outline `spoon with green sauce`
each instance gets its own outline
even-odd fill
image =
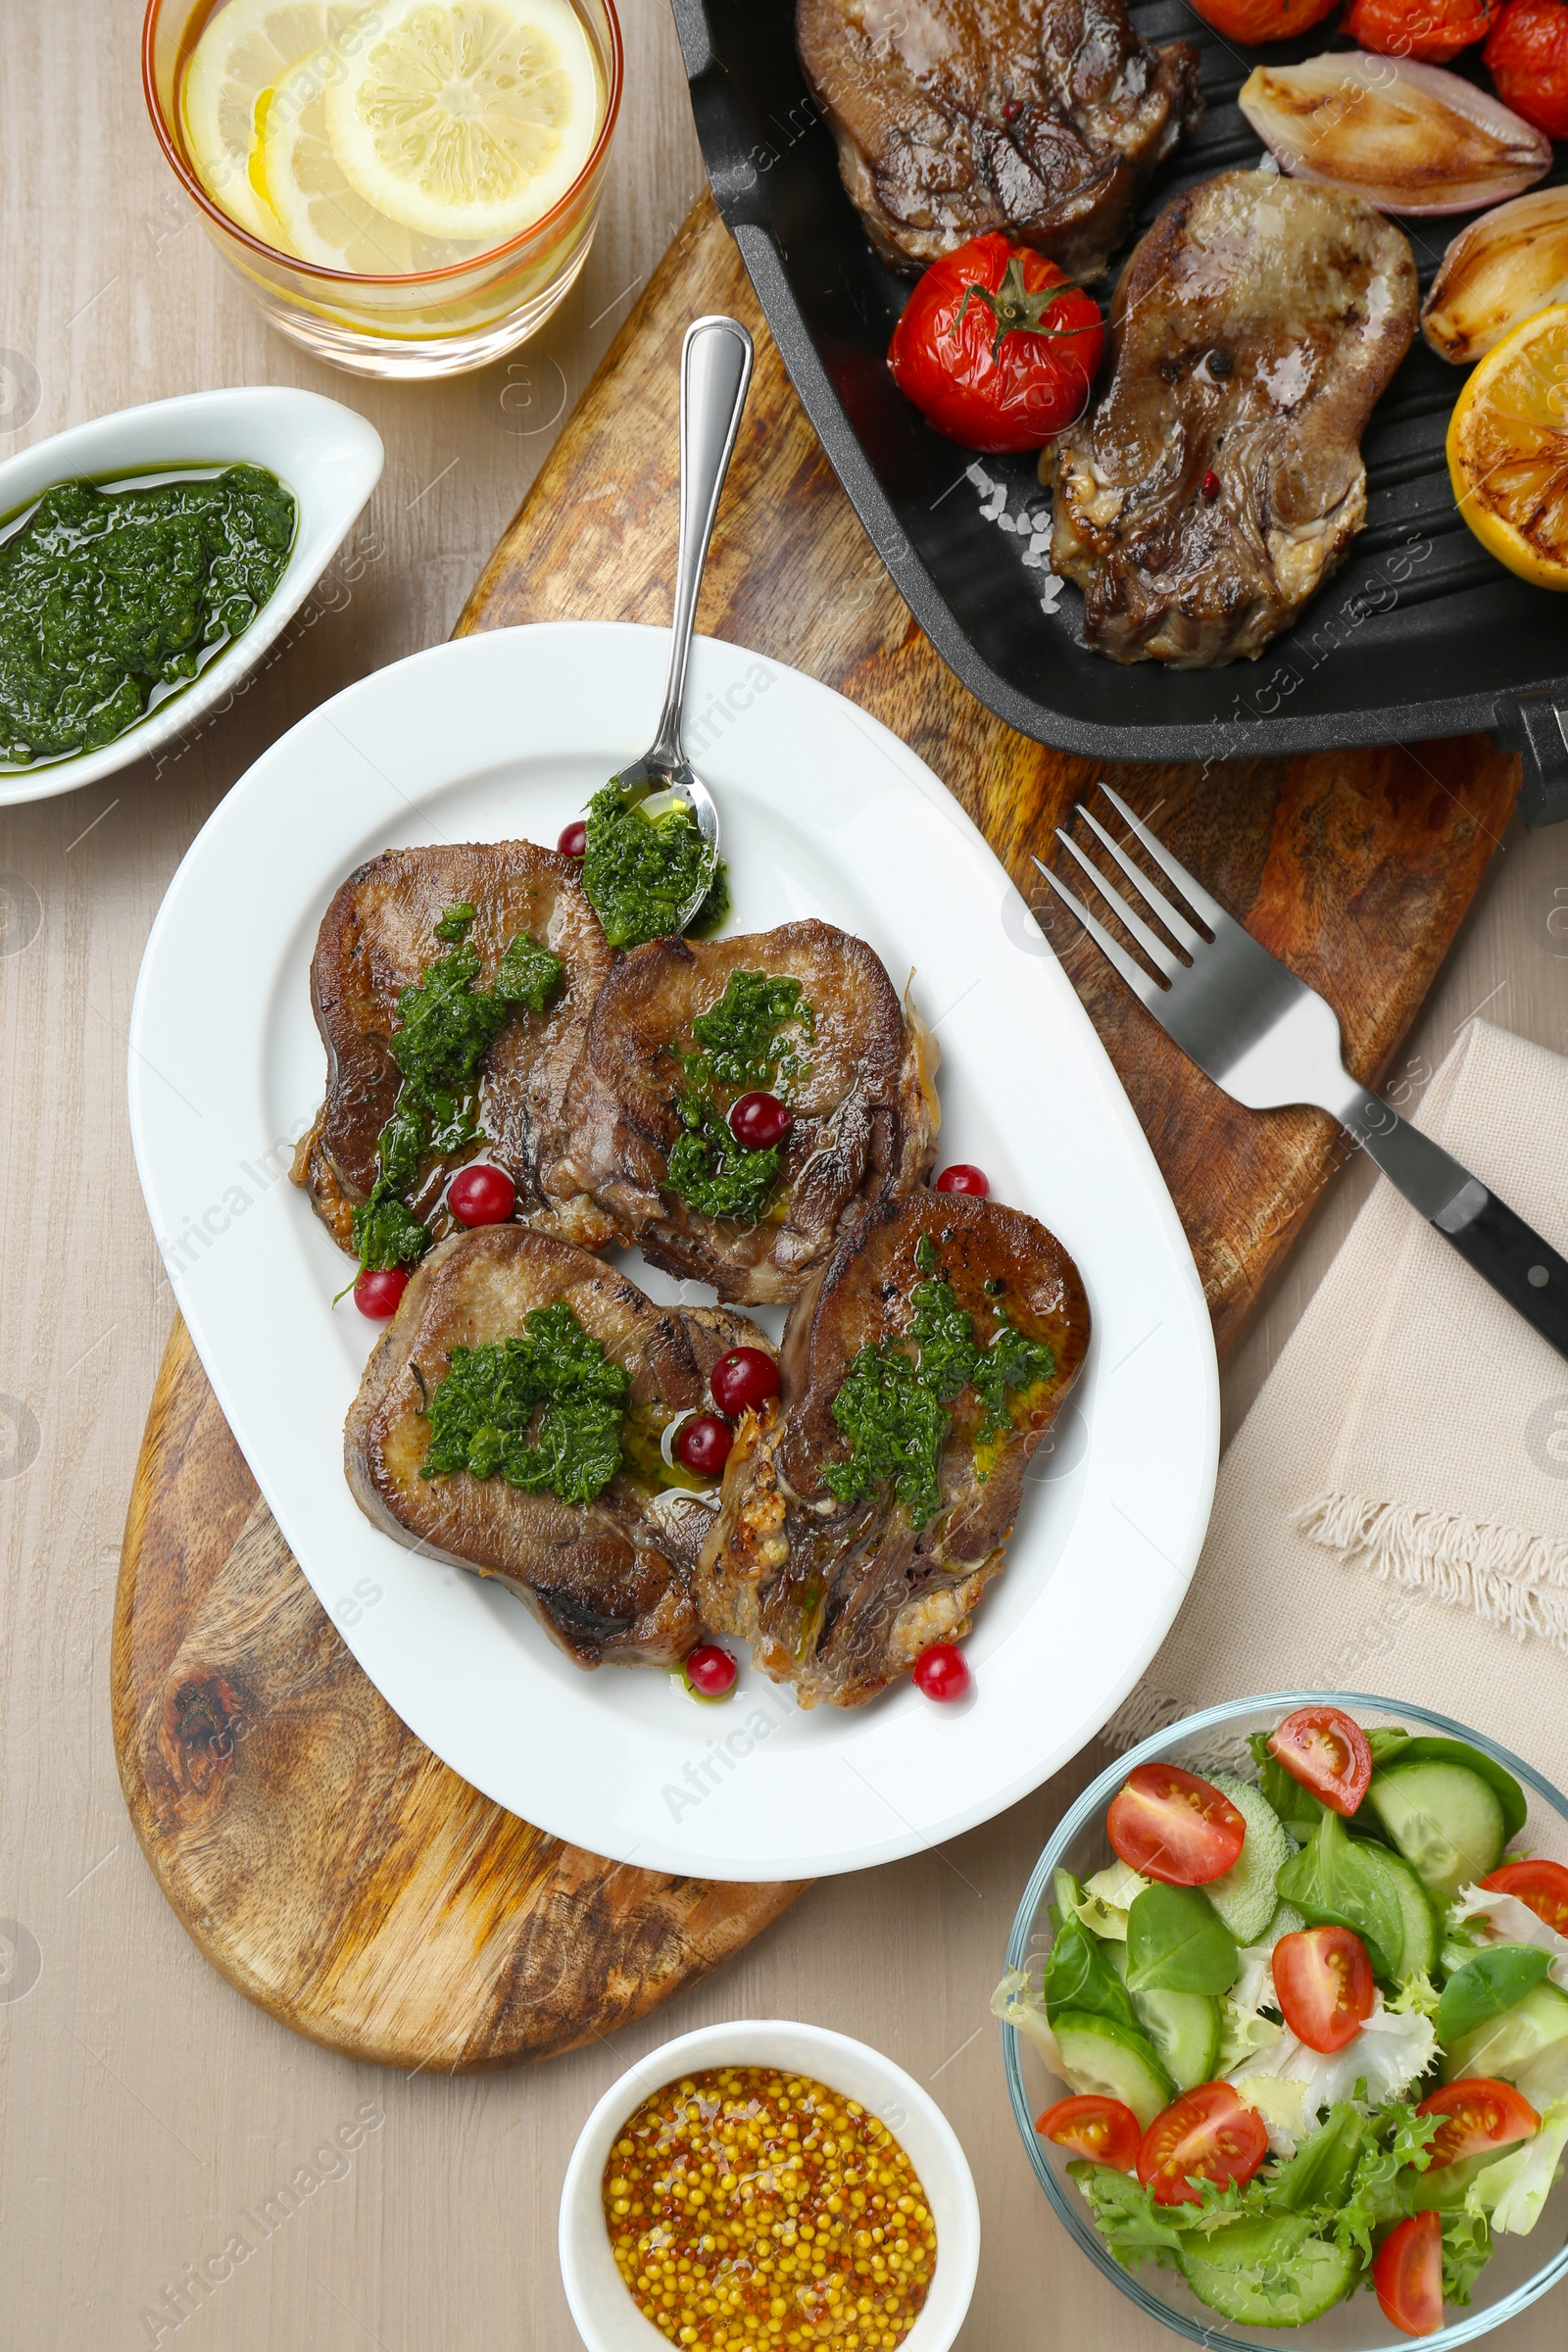
[[[669,666],[657,735],[649,750],[612,780],[624,806],[653,822],[681,808],[695,824],[707,852],[696,886],[669,925],[669,935],[680,936],[697,914],[718,873],[719,822],[715,804],[686,758],[682,738],[682,710],[698,595],[722,487],[734,448],[753,368],[753,343],[745,326],[732,318],[716,315],[697,318],[687,330],[682,347],[681,403],[681,505]]]

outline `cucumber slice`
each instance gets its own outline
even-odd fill
[[[1429,1890],[1446,1901],[1454,1900],[1463,1885],[1482,1879],[1497,1866],[1507,1839],[1502,1802],[1491,1783],[1468,1765],[1446,1760],[1407,1762],[1405,1750],[1394,1765],[1373,1776],[1365,1801],[1385,1827],[1395,1847],[1415,1869]]]
[[[1273,1808],[1255,1784],[1224,1771],[1208,1773],[1207,1780],[1234,1803],[1246,1822],[1246,1838],[1240,1857],[1230,1870],[1204,1886],[1204,1891],[1240,1946],[1254,1943],[1267,1927],[1276,1907],[1275,1877],[1292,1850],[1290,1839]]]
[[[1358,2257],[1307,2232],[1297,2217],[1239,2221],[1203,2239],[1201,2252],[1184,2250],[1175,2257],[1181,2274],[1199,2299],[1235,2324],[1270,2328],[1301,2326],[1323,2315],[1346,2295],[1357,2276]]]
[[[1219,2001],[1209,1995],[1170,1991],[1153,1991],[1133,1995],[1134,2014],[1179,2092],[1212,2080],[1220,2042],[1221,2009]]]
[[[1066,2011],[1053,2021],[1065,2079],[1077,2093],[1105,2095],[1119,2100],[1132,2111],[1144,2132],[1175,2096],[1175,2086],[1146,2036],[1102,2015]]]
[[[1286,1935],[1303,1931],[1307,1923],[1302,1913],[1294,1904],[1280,1899],[1260,1940],[1272,1951],[1275,1944]]]
[[[1568,1994],[1548,1981],[1533,1986],[1519,2001],[1445,2047],[1442,2072],[1445,2082],[1474,2077],[1498,2078],[1521,2084],[1521,2076],[1548,2051],[1562,2045],[1568,2062]]]
[[[1507,1839],[1517,1837],[1527,1824],[1528,1802],[1520,1784],[1502,1765],[1471,1743],[1439,1737],[1418,1736],[1410,1739],[1388,1762],[1403,1766],[1420,1762],[1446,1762],[1463,1767],[1488,1782],[1501,1804]]]
[[[1401,1982],[1424,1972],[1430,1979],[1436,1972],[1441,1937],[1438,1912],[1416,1869],[1398,1852],[1388,1848],[1381,1857],[1396,1887],[1403,1919],[1404,1942],[1398,1972]]]

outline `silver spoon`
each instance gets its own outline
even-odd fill
[[[719,858],[719,819],[713,801],[686,759],[682,739],[682,710],[698,595],[722,487],[732,455],[753,368],[754,348],[746,327],[732,318],[714,315],[698,318],[688,327],[682,346],[680,432],[681,499],[670,657],[663,703],[654,744],[613,779],[629,805],[652,816],[664,811],[649,805],[656,794],[667,806],[688,808],[710,855],[706,879],[671,928],[678,936],[706,899]]]

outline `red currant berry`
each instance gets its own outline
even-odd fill
[[[920,1653],[912,1670],[915,1685],[927,1698],[938,1702],[954,1701],[965,1695],[971,1685],[970,1671],[958,1647],[951,1642],[938,1642],[930,1645]]]
[[[705,1642],[694,1648],[685,1661],[685,1675],[690,1686],[700,1696],[720,1697],[731,1690],[737,1678],[736,1660],[726,1649],[714,1643]]]
[[[738,1099],[729,1112],[729,1123],[733,1136],[745,1149],[759,1151],[769,1149],[780,1143],[793,1125],[792,1113],[778,1098],[767,1092],[751,1092]]]
[[[1202,477],[1201,488],[1203,498],[1211,502],[1219,496],[1221,485],[1219,477],[1213,469],[1207,469]]]
[[[969,1163],[956,1163],[942,1170],[936,1178],[934,1189],[942,1193],[958,1194],[986,1199],[990,1192],[989,1180],[981,1169]]]
[[[699,1415],[685,1423],[673,1443],[673,1450],[685,1467],[702,1477],[715,1479],[721,1474],[733,1445],[733,1432],[725,1422],[712,1415]]]
[[[711,1393],[721,1412],[734,1419],[747,1409],[757,1407],[779,1393],[781,1384],[779,1366],[773,1358],[758,1348],[743,1347],[731,1350],[714,1365],[710,1378]]]
[[[362,1270],[353,1287],[354,1303],[364,1315],[372,1320],[385,1321],[394,1314],[408,1285],[408,1273],[402,1268]]]
[[[563,828],[558,838],[558,852],[570,858],[580,858],[585,856],[586,844],[586,821],[578,818]]]
[[[476,1163],[464,1169],[453,1178],[447,1192],[447,1204],[458,1221],[468,1228],[501,1223],[513,1217],[516,1200],[515,1186],[504,1170],[489,1163]]]

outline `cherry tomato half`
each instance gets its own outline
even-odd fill
[[[934,1189],[940,1192],[981,1198],[989,1198],[990,1190],[989,1180],[981,1169],[969,1163],[956,1163],[940,1171],[934,1181]]]
[[[1372,1774],[1372,1753],[1364,1732],[1348,1713],[1331,1705],[1315,1705],[1297,1710],[1282,1722],[1268,1740],[1269,1752],[1286,1771],[1326,1806],[1346,1817],[1354,1814],[1364,1796]]]
[[[923,1695],[939,1703],[960,1699],[969,1690],[971,1682],[970,1670],[959,1648],[952,1642],[937,1642],[927,1646],[917,1657],[913,1670],[913,1680]]]
[[[758,1091],[742,1095],[730,1109],[728,1122],[735,1139],[746,1149],[756,1151],[770,1149],[780,1143],[793,1125],[793,1116],[787,1106],[772,1093]]]
[[[734,1419],[746,1410],[756,1408],[780,1392],[781,1376],[777,1361],[760,1349],[743,1346],[730,1350],[716,1362],[710,1375],[710,1390],[720,1412]]]
[[[1479,1883],[1484,1889],[1511,1895],[1561,1935],[1568,1936],[1568,1870],[1561,1864],[1542,1858],[1521,1860],[1505,1863]]]
[[[372,1320],[387,1320],[394,1314],[407,1287],[409,1278],[405,1270],[401,1267],[386,1269],[367,1269],[361,1272],[353,1287],[354,1303],[364,1315]]]
[[[1487,40],[1482,57],[1504,103],[1554,139],[1568,138],[1568,11],[1559,0],[1508,0]]]
[[[1506,2082],[1485,2078],[1466,2078],[1443,2086],[1420,2103],[1415,2111],[1422,2115],[1435,2114],[1445,2118],[1431,2145],[1428,2172],[1439,2170],[1481,2152],[1495,2150],[1535,2136],[1542,2119],[1521,2093]]]
[[[993,231],[933,262],[918,282],[893,334],[887,359],[897,385],[936,430],[971,449],[994,454],[1036,450],[1085,413],[1105,341],[1099,309],[1054,263]]]
[[[1446,63],[1465,48],[1487,36],[1501,0],[1357,0],[1340,28],[1363,50],[1436,64]]]
[[[1152,2187],[1155,2202],[1166,2205],[1201,2201],[1193,2180],[1245,2183],[1260,2167],[1269,2151],[1268,2131],[1259,2112],[1245,2103],[1231,2084],[1221,2081],[1200,2084],[1183,2094],[1154,2119],[1140,2143],[1137,2160],[1138,2179],[1145,2187]]]
[[[1120,2101],[1097,2093],[1066,2097],[1046,2110],[1036,2121],[1036,2132],[1054,2143],[1071,2150],[1075,2155],[1129,2173],[1135,2171],[1142,2137],[1136,2116]]]
[[[1107,1810],[1106,1829],[1111,1845],[1124,1864],[1143,1875],[1171,1885],[1196,1886],[1217,1879],[1234,1865],[1242,1850],[1246,1833],[1245,1818],[1227,1796],[1198,1776],[1172,1763],[1152,1763],[1136,1766]]]
[[[563,828],[558,838],[558,853],[572,858],[582,858],[586,854],[586,820],[578,818]]]
[[[701,1643],[690,1652],[685,1661],[686,1680],[699,1695],[711,1698],[724,1695],[734,1685],[738,1672],[733,1655],[717,1643]]]
[[[1331,12],[1336,0],[1192,0],[1197,14],[1230,40],[1252,45],[1289,38],[1310,27]]]
[[[1322,2054],[1344,2049],[1373,2011],[1376,1989],[1373,1967],[1362,1940],[1346,1927],[1326,1925],[1281,1936],[1273,1950],[1273,1980],[1287,2027],[1307,2046]]]
[[[698,1415],[687,1421],[673,1441],[673,1451],[684,1465],[699,1476],[715,1479],[721,1474],[733,1446],[733,1432],[725,1422],[711,1415]]]
[[[447,1205],[460,1223],[469,1228],[502,1223],[512,1218],[516,1202],[515,1186],[504,1170],[489,1163],[476,1163],[463,1169],[453,1179],[447,1191]]]
[[[1389,2322],[1407,2334],[1422,2335],[1434,2332],[1442,2326],[1442,2221],[1437,2211],[1422,2211],[1399,2223],[1385,2240],[1374,2259],[1371,2275],[1379,2303]]]

